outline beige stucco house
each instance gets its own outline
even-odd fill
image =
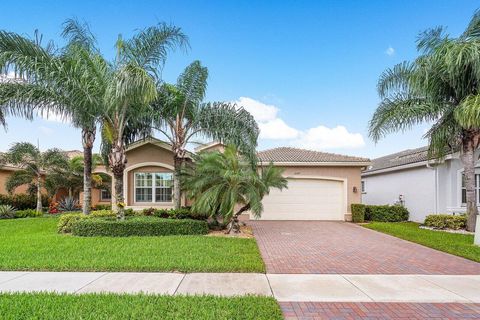
[[[282,168],[285,176],[288,180],[288,189],[280,191],[273,188],[263,201],[264,209],[261,219],[268,220],[348,220],[350,216],[350,203],[361,203],[361,172],[370,164],[369,159],[288,147],[279,147],[258,152],[259,166],[264,166],[270,163]],[[129,145],[126,152],[128,161],[124,175],[124,199],[128,208],[140,209],[153,207],[158,208],[173,208],[172,194],[173,188],[173,153],[169,144],[154,138],[150,138]],[[92,205],[109,205],[113,202],[111,194],[108,190],[92,189]],[[5,166],[0,168],[0,193],[6,193],[5,182],[8,177],[16,168]],[[223,151],[224,147],[221,143],[211,143],[198,147],[195,152]],[[104,166],[96,166],[95,173],[111,174]],[[65,190],[59,190],[57,200],[67,195]],[[16,189],[14,193],[23,193],[27,190],[23,186]],[[191,203],[183,197],[182,204],[187,205]],[[80,194],[80,204],[84,195]],[[187,154],[191,159],[193,154]]]
[[[259,166],[268,165],[271,161],[274,165],[284,169],[284,174],[288,181],[288,189],[282,191],[273,190],[263,199],[264,209],[261,219],[270,220],[342,220],[349,219],[350,213],[350,203],[361,203],[361,170],[370,164],[368,159],[356,157],[286,147],[282,147],[257,152],[260,160]],[[128,161],[124,176],[124,194],[127,207],[138,209],[151,207],[160,208],[172,208],[173,164],[173,155],[170,145],[162,141],[153,138],[137,142],[129,146],[127,150],[127,157]],[[109,204],[111,200],[109,191],[93,189],[93,204]],[[223,151],[223,145],[219,143],[212,143],[197,148],[195,152],[206,152],[216,150]],[[109,173],[104,168],[98,167],[97,172]],[[182,199],[183,204],[187,204],[186,199]]]

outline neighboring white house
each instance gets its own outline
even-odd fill
[[[410,213],[410,220],[419,222],[423,222],[426,216],[433,213],[458,214],[465,212],[465,190],[463,180],[463,166],[457,153],[450,154],[442,161],[436,161],[428,160],[427,147],[411,149],[372,160],[372,164],[362,174],[362,202],[366,204],[393,204],[402,200]],[[476,171],[476,181],[477,195],[480,196],[479,188],[480,184],[480,162],[477,162]]]

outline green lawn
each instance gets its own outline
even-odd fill
[[[200,236],[129,237],[120,238],[100,237],[75,237],[68,235],[61,235],[56,233],[57,218],[27,218],[24,219],[0,220],[0,270],[36,270],[65,271],[171,271],[194,272],[264,272],[265,268],[256,243],[254,239],[243,239]]]
[[[474,236],[472,235],[455,234],[451,233],[427,230],[419,228],[419,224],[411,222],[397,223],[391,223],[374,222],[364,225],[364,227],[385,233],[435,249],[469,259],[475,261],[480,262],[480,247],[474,245],[473,240]]]
[[[0,294],[1,319],[31,319],[54,320],[58,319],[81,320],[148,319],[176,320],[183,319],[253,319],[278,320],[282,319],[282,314],[278,305],[273,298],[251,296],[230,298],[207,296],[170,296],[136,295],[92,294],[79,295],[36,293],[24,293],[20,294]]]

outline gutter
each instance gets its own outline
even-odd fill
[[[260,166],[267,166],[271,163],[276,166],[355,166],[362,167],[367,166],[371,164],[372,163],[368,161],[360,162],[272,162],[262,161],[257,165]]]

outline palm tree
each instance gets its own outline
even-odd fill
[[[155,80],[159,74],[158,70],[165,60],[168,50],[180,46],[186,46],[187,40],[179,28],[162,24],[145,29],[128,41],[124,41],[120,35],[116,44],[117,56],[113,64],[106,61],[95,47],[95,39],[86,25],[74,20],[67,20],[62,34],[69,41],[64,49],[58,49],[51,43],[43,47],[38,39],[33,41],[14,33],[0,31],[0,73],[7,73],[12,68],[24,81],[14,83],[0,84],[0,109],[17,110],[28,107],[34,108],[43,112],[55,112],[71,120],[73,125],[82,129],[82,142],[84,150],[84,194],[83,212],[88,214],[91,206],[91,188],[92,150],[95,139],[96,125],[100,121],[104,134],[104,145],[109,145],[109,163],[119,186],[115,199],[122,204],[123,170],[125,166],[125,144],[147,130],[146,121],[146,111],[150,102],[156,98]]]
[[[51,41],[44,47],[41,42],[41,36],[36,32],[36,37],[32,40],[13,32],[0,31],[0,73],[6,73],[13,70],[19,79],[18,81],[8,81],[0,83],[0,108],[11,112],[20,110],[29,111],[36,110],[40,113],[48,113],[53,112],[71,120],[74,126],[82,129],[82,143],[84,150],[84,195],[83,212],[88,215],[91,205],[91,186],[92,150],[95,137],[96,123],[103,107],[103,102],[106,78],[105,76],[108,64],[94,47],[95,41],[87,26],[75,20],[67,20],[64,24],[63,35],[68,41],[67,47],[60,49],[56,48]]]
[[[472,114],[479,111],[478,96],[480,92],[480,13],[476,12],[464,33],[457,38],[451,38],[441,27],[422,32],[417,41],[417,47],[421,54],[417,59],[411,62],[404,62],[384,71],[378,83],[378,92],[382,99],[369,124],[370,135],[375,142],[390,132],[406,130],[419,123],[430,122],[434,123],[425,136],[429,141],[429,153],[431,158],[443,158],[448,151],[459,151],[464,170],[466,185],[466,197],[468,220],[466,229],[473,231],[475,227],[475,220],[478,213],[475,194],[475,158],[474,154],[480,143],[480,117],[472,118]]]
[[[42,152],[33,144],[24,142],[15,144],[5,153],[2,156],[1,162],[11,164],[15,166],[19,166],[21,170],[16,171],[7,179],[6,186],[8,191],[13,192],[16,187],[27,184],[33,185],[37,195],[37,203],[36,212],[42,212],[41,192],[44,185],[44,180],[48,178],[50,173],[65,166],[68,160],[62,151],[56,149],[52,149]]]
[[[271,188],[283,189],[287,187],[287,181],[282,175],[282,169],[275,167],[271,164],[258,170],[252,166],[250,161],[241,155],[236,147],[230,145],[225,148],[223,153],[217,151],[200,153],[195,159],[195,163],[181,171],[184,182],[184,187],[190,198],[195,199],[192,210],[214,216],[221,215],[228,223],[227,234],[234,228],[235,232],[239,232],[238,218],[243,212],[251,211],[256,217],[260,217],[263,210],[262,201],[263,197],[268,194]]]
[[[46,187],[52,195],[61,187],[68,189],[68,197],[77,197],[84,186],[84,158],[81,156],[75,156],[67,161],[64,167],[58,167],[50,173],[46,182]],[[109,179],[102,174],[91,174],[92,186],[99,188],[105,188],[110,189],[109,183]],[[93,155],[92,172],[96,165],[103,163],[99,155]]]
[[[129,40],[125,40],[119,35],[116,45],[116,57],[109,74],[105,95],[106,107],[102,116],[103,150],[107,152],[108,163],[114,178],[114,200],[117,205],[117,215],[118,219],[124,219],[123,175],[127,160],[125,150],[125,145],[140,136],[144,136],[151,131],[149,116],[149,104],[156,99],[157,93],[155,84],[159,79],[159,68],[164,64],[168,52],[178,47],[185,47],[189,41],[179,28],[161,23],[155,26],[140,31]]]
[[[175,85],[163,84],[159,87],[158,99],[151,105],[154,111],[153,122],[153,127],[165,135],[171,144],[174,155],[174,199],[175,207],[179,208],[181,204],[180,172],[187,152],[186,146],[195,136],[201,136],[231,144],[237,145],[243,153],[254,154],[259,130],[257,124],[252,116],[242,108],[238,108],[234,105],[225,102],[203,103],[207,85],[208,71],[199,61],[193,61],[179,77]]]

